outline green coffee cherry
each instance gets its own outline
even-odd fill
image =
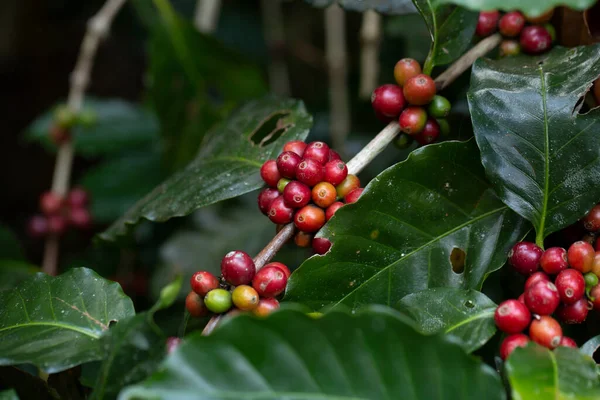
[[[433,99],[429,105],[428,110],[428,115],[437,118],[443,118],[447,116],[450,112],[451,108],[451,104],[449,100],[442,96],[436,95]]]
[[[204,299],[204,303],[209,310],[215,313],[223,313],[229,310],[232,306],[232,297],[230,292],[224,289],[219,288],[209,291]]]
[[[77,122],[86,127],[90,127],[96,124],[98,119],[97,115],[94,110],[84,110],[78,115]]]
[[[283,193],[284,190],[287,185],[287,184],[291,182],[291,180],[286,178],[282,178],[278,181],[277,186],[277,188],[280,193]]]
[[[60,127],[64,128],[69,129],[73,127],[77,121],[77,115],[71,111],[66,105],[61,105],[55,110],[54,115],[54,120]]]
[[[544,25],[544,27],[550,35],[552,39],[552,43],[556,41],[556,30],[554,26],[550,23],[548,23]]]
[[[586,287],[592,288],[593,287],[597,285],[598,285],[599,281],[598,277],[592,272],[589,272],[584,275]]]
[[[396,139],[394,141],[394,145],[399,149],[407,149],[413,143],[414,139],[412,136],[404,133],[400,133]]]

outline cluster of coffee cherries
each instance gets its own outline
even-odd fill
[[[242,251],[231,251],[224,256],[221,263],[221,279],[206,271],[199,271],[193,274],[190,281],[191,289],[186,298],[186,307],[189,313],[195,317],[208,316],[211,312],[216,314],[244,312],[251,312],[258,316],[265,316],[279,308],[279,301],[275,298],[285,291],[290,273],[288,267],[279,262],[272,262],[257,271],[254,261],[248,254]]]
[[[407,148],[415,140],[421,145],[426,145],[435,142],[441,133],[445,135],[450,130],[446,119],[451,109],[451,103],[444,97],[436,94],[436,85],[431,77],[422,73],[421,65],[415,60],[410,58],[404,58],[397,62],[394,68],[394,76],[397,84],[384,84],[373,91],[371,98],[371,103],[377,117],[383,122],[390,122],[397,119],[402,133],[394,143],[401,148]]]
[[[27,231],[30,236],[34,238],[40,238],[49,235],[64,235],[70,227],[79,230],[87,230],[91,228],[92,224],[92,217],[88,209],[89,201],[89,195],[85,189],[77,187],[71,190],[65,198],[53,192],[49,191],[44,193],[40,196],[39,203],[41,214],[37,214],[31,217],[27,224]]]
[[[538,17],[532,18],[526,16],[518,11],[512,11],[502,15],[497,11],[480,12],[475,34],[480,37],[488,36],[494,33],[498,30],[504,38],[499,47],[501,56],[511,56],[519,54],[522,51],[528,54],[540,54],[545,52],[550,49],[556,36],[555,29],[549,22],[554,13],[553,9]]]
[[[59,145],[69,142],[72,138],[72,129],[77,125],[88,127],[96,123],[97,118],[95,113],[91,110],[84,110],[78,113],[74,113],[70,108],[65,105],[60,105],[54,112],[53,119],[48,132],[50,139],[54,144]]]
[[[299,247],[312,247],[317,254],[325,254],[332,244],[326,238],[314,238],[314,234],[345,204],[356,202],[363,192],[358,176],[348,173],[348,168],[337,153],[324,142],[318,141],[307,143],[300,141],[292,141],[285,144],[283,151],[275,160],[268,160],[261,166],[260,173],[263,180],[268,186],[258,194],[258,205],[261,212],[280,228],[286,224],[293,222],[298,231],[293,239]]]

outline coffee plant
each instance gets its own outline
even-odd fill
[[[600,4],[593,0],[330,0],[262,1],[264,30],[269,52],[270,86],[252,54],[253,28],[245,26],[250,11],[235,2],[221,2],[199,0],[195,23],[189,8],[168,0],[140,1],[108,0],[90,21],[72,77],[69,96],[30,124],[24,138],[56,155],[56,169],[36,208],[20,226],[0,226],[0,399],[600,399],[600,112]],[[89,96],[86,92],[97,51],[122,7],[147,30],[149,55],[143,104]],[[317,69],[329,63],[330,108],[322,106],[320,80],[300,72],[292,92],[311,93],[304,101],[284,96],[288,70],[292,77],[312,58]],[[324,57],[314,44],[286,42],[273,33],[286,24],[284,18],[309,29],[318,24],[328,38]],[[376,68],[357,72],[377,75],[369,103],[354,94],[354,51],[377,55]],[[382,37],[346,47],[343,17],[356,18],[361,12],[377,23]],[[20,238],[31,248],[44,249],[41,265],[20,248]],[[214,26],[234,21],[236,41]],[[325,15],[324,24],[308,17]]]

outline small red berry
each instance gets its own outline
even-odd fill
[[[341,160],[341,156],[334,150],[330,148],[329,153],[329,157],[328,161],[330,161]]]
[[[600,205],[595,205],[586,215],[582,221],[584,226],[586,230],[593,232],[600,230]]]
[[[284,264],[280,262],[272,262],[265,265],[265,267],[270,266],[280,268],[286,274],[286,278],[290,279],[289,278],[290,274],[291,276],[291,273],[288,267]]]
[[[338,198],[343,198],[352,191],[360,187],[360,181],[357,176],[352,174],[348,174],[346,178],[343,182],[336,186],[336,190]]]
[[[43,237],[47,235],[49,231],[48,221],[46,217],[42,215],[33,215],[29,220],[27,224],[27,229],[28,235],[34,238],[39,238]]]
[[[321,255],[322,255],[328,252],[331,247],[331,243],[328,239],[324,238],[314,238],[312,242],[312,246],[315,253]]]
[[[530,325],[529,332],[530,339],[543,346],[551,349],[555,348],[559,345],[562,338],[562,329],[559,323],[554,318],[545,315],[533,320]]]
[[[600,285],[597,285],[591,289],[589,294],[589,298],[592,303],[595,310],[600,311]]]
[[[313,234],[312,234],[305,232],[300,231],[295,234],[294,239],[295,244],[299,247],[303,248],[307,248],[311,246],[313,238]]]
[[[551,315],[556,309],[561,301],[556,286],[551,282],[545,282],[541,281],[534,284],[525,291],[525,303],[528,309],[533,313],[541,315]]]
[[[330,147],[325,143],[320,141],[316,141],[308,144],[305,150],[303,158],[304,160],[311,159],[316,161],[323,165],[325,165],[329,161],[330,151]]]
[[[306,185],[298,181],[291,181],[285,188],[283,194],[283,198],[286,206],[293,208],[302,208],[310,202],[311,198],[311,189]]]
[[[521,46],[524,52],[530,54],[539,54],[548,50],[552,44],[552,38],[549,32],[542,26],[527,26],[521,31],[520,42]]]
[[[211,273],[207,271],[198,271],[192,275],[190,281],[191,289],[196,293],[202,297],[206,296],[208,292],[219,287],[219,282],[218,278]]]
[[[326,219],[327,221],[330,220],[337,211],[337,210],[343,206],[344,206],[344,203],[338,201],[329,206],[326,210]]]
[[[414,137],[417,142],[422,145],[427,145],[432,143],[436,141],[439,136],[440,132],[440,127],[437,121],[433,118],[428,118],[426,123],[422,131],[415,135]]]
[[[70,208],[81,208],[86,207],[89,203],[89,196],[88,192],[84,189],[80,187],[75,187],[68,193],[66,202]]]
[[[579,324],[584,322],[586,318],[589,311],[587,298],[581,298],[572,304],[564,304],[559,307],[556,313],[557,317],[563,322],[569,324]]]
[[[331,183],[325,182],[321,182],[316,185],[312,190],[312,199],[315,204],[320,207],[324,209],[328,207],[336,201],[337,194],[336,189]]]
[[[72,226],[78,229],[82,230],[86,230],[92,228],[92,217],[89,211],[85,208],[73,208],[69,210],[68,217],[68,223]]]
[[[521,293],[517,299],[519,302],[525,305],[524,294],[523,292],[522,295]]]
[[[282,176],[286,178],[293,179],[296,177],[296,170],[302,159],[299,155],[291,151],[287,151],[280,154],[276,161],[277,167]]]
[[[577,343],[572,338],[564,336],[562,336],[559,346],[564,347],[578,348]]]
[[[348,174],[348,169],[346,165],[343,161],[338,160],[334,160],[327,163],[324,168],[324,180],[329,183],[335,186],[339,185],[346,177]]]
[[[251,257],[246,253],[242,251],[231,251],[225,255],[221,262],[221,272],[224,279],[229,283],[235,286],[242,285],[246,285],[250,283],[255,275],[256,271],[255,265]]]
[[[527,279],[524,286],[524,290],[526,290],[534,284],[540,281],[550,282],[550,278],[543,272],[539,271],[534,273],[530,276]]]
[[[305,149],[306,149],[307,145],[305,142],[298,140],[294,140],[296,141],[291,141],[286,143],[283,148],[283,152],[290,151],[295,153],[301,157],[303,157]]]
[[[55,123],[53,123],[50,127],[49,131],[49,135],[52,142],[57,145],[61,145],[70,141],[72,137],[70,129]]]
[[[567,269],[560,272],[554,281],[561,301],[566,304],[572,304],[584,296],[585,292],[585,280],[583,276],[579,271],[572,269]]]
[[[394,76],[396,81],[400,86],[404,86],[407,80],[417,75],[421,74],[422,70],[420,64],[415,60],[411,58],[404,58],[397,62],[394,68]]]
[[[403,89],[399,86],[391,84],[385,84],[375,89],[371,96],[371,100],[372,106],[376,114],[386,118],[393,118],[397,117],[406,105],[406,101],[403,93]]]
[[[520,273],[526,275],[530,275],[538,269],[540,259],[544,251],[534,243],[528,242],[520,242],[514,245],[509,253],[508,258],[510,264]]]
[[[277,167],[276,160],[268,160],[261,166],[260,173],[261,177],[266,184],[271,187],[275,188],[281,178],[281,175]]]
[[[308,205],[298,210],[294,217],[294,222],[297,228],[302,231],[310,233],[318,231],[326,222],[324,210],[319,207],[312,205]]]
[[[527,307],[518,301],[511,299],[512,300],[507,300],[501,303],[497,308],[494,315],[494,319],[496,324],[500,330],[506,333],[519,333],[528,327],[531,320],[531,314]]]
[[[476,29],[475,34],[481,37],[489,36],[496,31],[500,15],[498,11],[488,11],[486,12],[480,12]]]
[[[287,277],[284,271],[276,266],[267,265],[257,272],[256,275],[252,281],[252,286],[258,293],[262,297],[275,297],[282,293],[285,289],[287,284]]]
[[[510,37],[514,37],[518,36],[521,32],[525,25],[525,17],[520,12],[516,11],[510,11],[500,18],[499,25],[499,29],[500,33],[504,36]]]
[[[315,160],[311,159],[304,159],[298,166],[296,173],[296,176],[299,181],[311,187],[315,186],[317,184],[322,181],[324,176],[323,165],[319,162]]]
[[[176,350],[176,349],[180,344],[182,340],[180,338],[176,337],[168,337],[166,341],[166,346],[167,354],[170,354]]]
[[[258,205],[261,212],[265,215],[267,215],[270,209],[271,204],[273,200],[274,200],[281,195],[278,190],[274,188],[264,188],[260,193],[258,197]]]
[[[407,80],[403,88],[404,97],[409,104],[416,105],[425,105],[431,102],[436,93],[436,88],[435,83],[431,77],[424,74],[420,74]]]
[[[270,220],[276,224],[286,224],[292,221],[294,210],[293,208],[286,206],[283,196],[281,196],[272,201],[271,206],[269,210],[268,216]]]
[[[347,194],[344,198],[345,203],[348,204],[355,203],[359,198],[362,194],[364,190],[364,188],[356,188]]]
[[[205,304],[203,299],[199,295],[193,291],[190,291],[187,296],[185,303],[187,311],[194,317],[202,317],[208,315],[209,311]]]
[[[600,277],[600,252],[596,252],[592,266],[592,268],[591,272],[593,272],[596,276]]]
[[[594,248],[588,243],[583,241],[579,241],[572,244],[569,248],[567,254],[568,264],[573,268],[585,274],[591,271],[593,265],[595,254]]]
[[[255,316],[262,317],[266,317],[270,314],[275,311],[279,308],[279,302],[274,298],[265,298],[260,300],[258,306],[252,311]]]
[[[517,333],[506,337],[503,341],[500,348],[500,355],[503,360],[506,360],[513,351],[518,347],[524,347],[531,341],[527,335],[521,333]]]
[[[49,233],[56,235],[60,235],[64,234],[67,230],[68,226],[67,220],[61,215],[50,215],[47,217],[48,225],[48,229]]]
[[[411,135],[415,135],[419,133],[424,129],[427,122],[427,114],[425,110],[421,107],[407,107],[400,115],[399,120],[399,124],[401,131],[407,134]]]
[[[40,210],[46,215],[58,214],[62,207],[64,202],[62,197],[54,192],[49,191],[44,193],[40,196]]]
[[[545,250],[540,259],[540,265],[543,270],[548,274],[553,275],[558,273],[564,270],[568,267],[567,258],[567,252],[564,248],[558,247],[552,247]]]

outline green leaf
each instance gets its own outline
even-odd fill
[[[581,346],[580,351],[584,354],[590,357],[593,357],[595,352],[597,351],[600,346],[600,335],[599,335],[590,339],[585,343]]]
[[[22,260],[24,259],[24,255],[19,241],[12,231],[7,227],[0,224],[0,259]]]
[[[542,1],[538,0],[453,0],[437,0],[443,3],[448,3],[460,5],[473,10],[480,11],[498,10],[507,11],[512,11],[516,10],[521,11],[530,16],[538,16],[552,8],[559,6],[566,6],[572,9],[583,10],[592,6],[596,0],[546,0]]]
[[[546,55],[535,57],[512,57],[497,61],[480,59],[474,64],[471,86],[468,96],[476,140],[481,150],[483,165],[498,194],[508,206],[533,223],[537,233],[537,243],[541,246],[545,237],[575,222],[587,212],[600,198],[600,186],[597,182],[600,171],[600,110],[596,109],[584,115],[578,113],[578,103],[600,71],[600,44],[570,49],[556,48]]]
[[[84,156],[93,157],[134,149],[154,143],[159,139],[159,128],[155,116],[151,113],[137,105],[118,99],[99,99],[87,97],[84,104],[84,110],[88,109],[94,113],[96,121],[89,126],[76,125],[73,129],[74,140],[76,152]],[[50,141],[48,132],[53,119],[53,110],[49,110],[33,122],[28,128],[25,136],[28,141],[38,142],[51,151],[57,147]]]
[[[49,373],[54,373],[82,363],[103,358],[104,352],[99,340],[111,322],[118,321],[134,315],[133,303],[123,292],[118,284],[104,279],[91,270],[84,268],[77,268],[57,277],[51,277],[41,273],[23,282],[13,289],[0,292],[0,304],[4,305],[0,311],[0,365],[9,365],[27,363],[35,365]]]
[[[26,262],[6,259],[0,259],[0,290],[12,289],[19,283],[34,274],[40,272],[40,268]]]
[[[334,0],[304,0],[308,3],[316,7],[324,8],[329,6],[334,3],[350,11],[354,11],[363,12],[370,9],[374,9],[380,13],[388,15],[400,15],[415,12],[415,8],[413,2],[409,0]]]
[[[476,350],[485,344],[495,333],[494,313],[497,305],[484,294],[474,290],[463,290],[451,288],[432,288],[406,296],[396,305],[397,309],[410,315],[416,322],[419,330],[426,334],[433,334],[440,333],[451,334],[459,339],[466,351],[471,352]]]
[[[359,313],[356,317],[336,312],[316,319],[297,311],[279,311],[263,321],[244,315],[229,320],[210,336],[191,335],[168,357],[160,370],[142,384],[127,388],[119,395],[122,400],[143,398],[164,399],[239,399],[243,398],[264,399],[459,399],[504,399],[505,395],[498,374],[480,361],[465,354],[459,346],[440,336],[423,336],[401,320],[399,315],[388,309],[379,308]]]
[[[525,221],[505,206],[495,194],[486,180],[475,143],[471,140],[467,142],[448,142],[423,147],[412,152],[407,160],[389,168],[374,179],[367,187],[358,202],[342,207],[318,235],[331,239],[333,245],[327,255],[309,258],[290,278],[285,300],[302,303],[316,309],[341,305],[357,308],[364,304],[376,303],[393,306],[405,296],[428,288],[447,287],[466,289],[479,289],[487,275],[501,267],[511,246],[525,235],[528,228]]]
[[[191,164],[165,181],[132,207],[127,213],[99,237],[105,240],[114,240],[120,235],[126,234],[128,225],[135,225],[143,218],[156,222],[165,221],[173,217],[188,215],[197,209],[222,200],[239,196],[259,188],[263,185],[259,172],[261,166],[266,160],[276,158],[287,141],[305,139],[312,124],[312,118],[306,111],[302,102],[290,99],[284,100],[271,97],[267,97],[249,103],[233,113],[231,117],[209,132],[199,153]]]
[[[18,398],[16,391],[13,389],[9,389],[11,390],[4,390],[0,392],[0,400],[19,400],[19,396]]]
[[[560,347],[552,351],[532,343],[525,348],[517,348],[510,356],[505,365],[512,392],[513,400],[526,400],[530,399],[543,400],[568,399],[591,400],[600,398],[600,379],[595,362],[590,358],[580,353],[577,349]]]

